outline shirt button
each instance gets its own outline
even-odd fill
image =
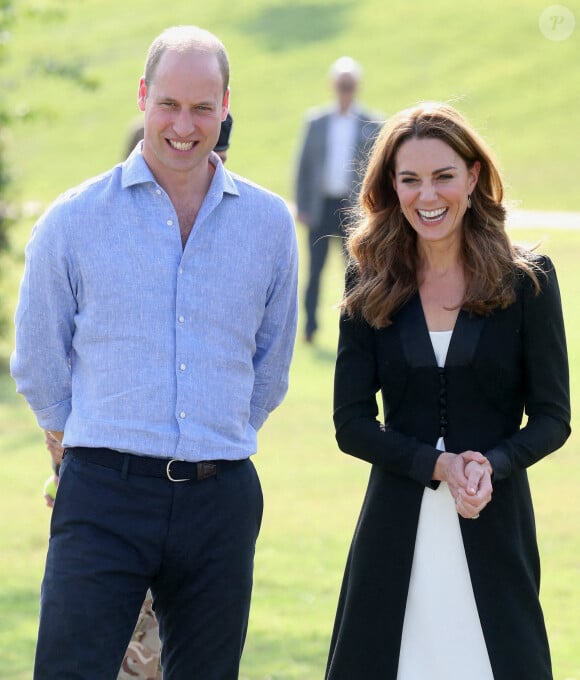
[[[183,274],[183,268],[180,266],[178,269],[178,274],[181,274],[179,275]]]
[[[185,363],[181,363],[179,367],[181,371],[185,371],[186,367],[186,364]]]
[[[156,190],[156,194],[159,195],[161,195],[161,191],[158,187]]]
[[[173,226],[173,221],[174,220],[168,219],[166,223],[168,227],[169,226]]]
[[[179,316],[178,319],[179,323],[184,323],[185,320],[184,316]]]
[[[182,412],[180,412],[179,416],[182,420],[183,419],[186,417],[186,414],[183,410]]]

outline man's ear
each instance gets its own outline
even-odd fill
[[[139,82],[138,93],[138,106],[141,112],[145,111],[146,102],[147,94],[147,86],[144,78],[142,77]]]
[[[222,123],[226,119],[229,109],[230,94],[230,90],[228,86],[224,96],[222,103]]]

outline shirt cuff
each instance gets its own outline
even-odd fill
[[[249,421],[250,424],[256,432],[260,429],[268,417],[269,412],[265,410],[255,406],[251,406],[250,416]]]
[[[34,410],[34,414],[39,425],[43,430],[58,431],[64,431],[66,423],[71,411],[71,400],[68,399],[53,405],[42,409]]]

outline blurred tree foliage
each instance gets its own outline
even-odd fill
[[[0,93],[0,257],[9,251],[8,229],[18,212],[14,194],[14,185],[10,183],[11,179],[5,152],[7,138],[6,133],[16,114],[10,109]],[[69,80],[80,88],[95,91],[100,87],[99,81],[88,72],[85,60],[74,58],[62,60],[49,55],[36,55],[30,65],[31,72],[41,72],[47,75]],[[6,58],[9,49],[16,12],[16,0],[0,0],[0,62]],[[67,13],[66,2],[55,1],[52,6],[41,7],[41,5],[26,8],[28,12],[37,12],[46,17],[49,12],[52,20],[61,20]],[[6,320],[1,299],[0,302],[0,337],[6,327]],[[19,8],[25,7],[26,3],[20,3]],[[2,275],[2,269],[0,265],[0,278]]]
[[[7,195],[9,180],[4,151],[4,132],[8,123],[9,113],[6,109],[4,102],[0,98],[0,251],[7,249],[8,207],[8,199]],[[4,58],[6,48],[10,38],[9,27],[12,20],[13,3],[9,0],[0,0],[0,59]]]
[[[5,156],[5,135],[10,116],[4,99],[0,95],[0,255],[8,249],[8,230],[10,219],[9,198],[8,194],[10,177],[7,168],[7,162]],[[12,22],[13,12],[13,3],[9,0],[0,0],[0,61],[4,58],[10,38],[9,28]],[[4,335],[7,326],[4,306],[0,300],[0,336]],[[0,278],[3,273],[3,266],[0,270]]]

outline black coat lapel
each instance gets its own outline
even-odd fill
[[[437,364],[430,339],[419,295],[415,294],[411,300],[398,312],[394,321],[398,326],[403,351],[410,367],[416,367],[427,366]]]
[[[417,293],[400,311],[396,316],[396,323],[398,327],[403,351],[410,367],[416,367],[436,365],[436,361],[420,299]],[[471,364],[484,323],[484,317],[471,315],[464,311],[460,310],[453,332],[446,361],[446,366],[457,365]]]
[[[454,329],[451,340],[447,356],[446,366],[454,366],[467,365],[471,363],[477,346],[484,323],[484,318],[480,316],[471,315],[463,310],[460,310]]]

